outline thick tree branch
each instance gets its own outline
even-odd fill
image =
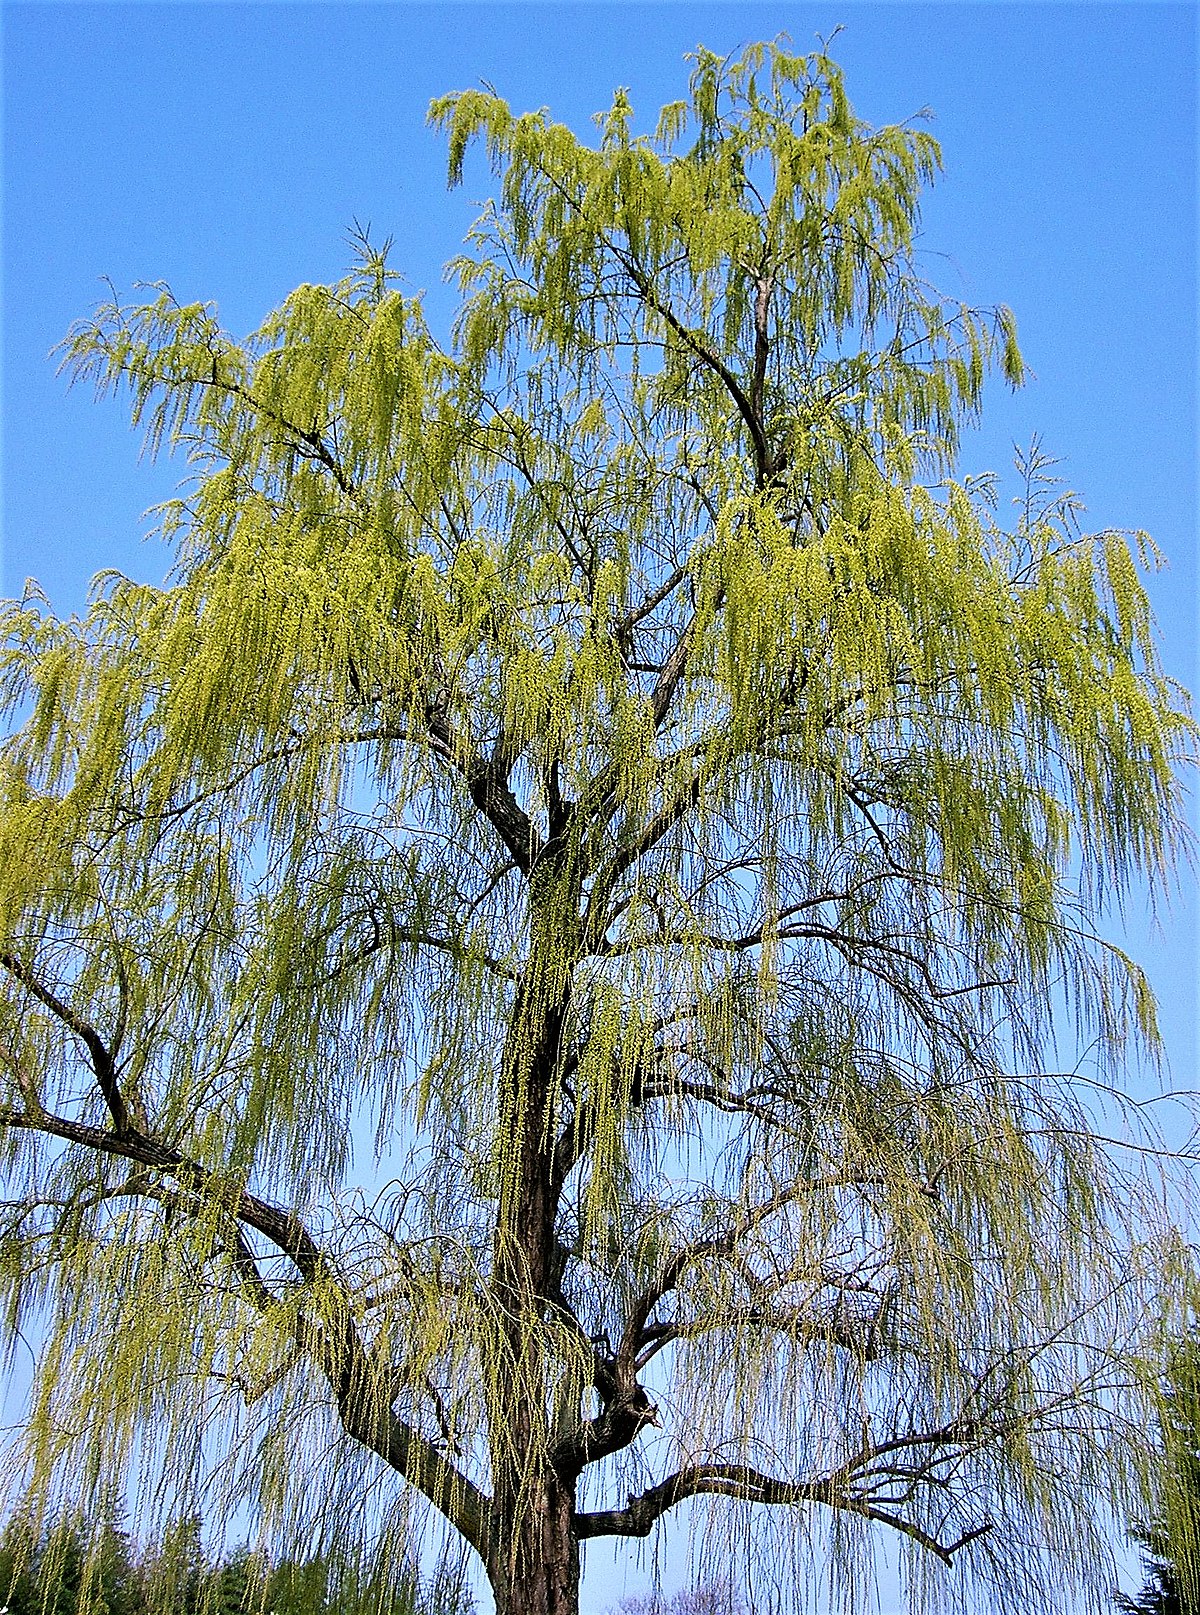
[[[530,819],[520,806],[508,783],[508,761],[502,754],[487,762],[451,732],[443,705],[430,700],[426,707],[426,727],[440,754],[454,765],[463,778],[472,801],[497,832],[513,862],[527,876],[541,851],[541,841]]]
[[[40,1003],[46,1008],[84,1044],[98,1086],[111,1115],[114,1130],[120,1135],[131,1129],[131,1118],[125,1101],[119,1090],[114,1053],[92,1025],[76,1013],[52,991],[43,984],[24,963],[11,953],[0,953],[0,966],[7,971]]]
[[[762,419],[766,375],[770,351],[769,330],[769,307],[774,285],[774,276],[764,272],[756,277],[754,313],[755,349],[752,380],[749,397],[751,409],[758,420]]]
[[[487,1553],[491,1530],[490,1503],[485,1494],[455,1468],[433,1444],[393,1412],[378,1373],[358,1337],[347,1302],[339,1296],[321,1327],[299,1316],[294,1327],[298,1346],[313,1360],[331,1387],[346,1433],[376,1453],[426,1497],[481,1554]],[[200,1202],[217,1205],[239,1223],[261,1234],[290,1259],[306,1281],[328,1280],[333,1274],[325,1256],[297,1216],[219,1178],[197,1162],[129,1127],[118,1134],[44,1111],[22,1112],[0,1107],[0,1126],[28,1129],[153,1168],[176,1180]],[[245,1237],[237,1230],[232,1236],[231,1255],[246,1297],[261,1309],[274,1306]],[[169,1191],[151,1192],[151,1197],[161,1199]]]
[[[664,666],[651,695],[651,711],[655,729],[660,728],[666,716],[692,650],[696,633],[697,615],[693,616],[681,632]]]
[[[643,600],[637,608],[632,609],[613,625],[613,634],[619,646],[624,646],[638,624],[653,613],[670,595],[688,575],[688,569],[682,566],[677,566],[662,585]]]
[[[757,486],[763,488],[782,471],[785,462],[778,456],[773,457],[760,416],[751,397],[747,394],[730,368],[701,336],[686,325],[655,289],[648,273],[631,254],[614,247],[614,254],[636,287],[644,303],[660,317],[683,346],[697,358],[724,386],[749,432],[753,449]]]
[[[625,1509],[580,1513],[575,1518],[577,1536],[584,1540],[607,1535],[646,1537],[665,1513],[689,1498],[701,1495],[719,1496],[753,1503],[791,1507],[821,1504],[885,1524],[913,1540],[949,1566],[955,1554],[991,1529],[990,1521],[970,1529],[951,1542],[943,1542],[910,1521],[849,1492],[840,1490],[827,1479],[791,1482],[766,1475],[746,1465],[691,1465],[642,1493],[630,1496]]]
[[[705,782],[704,772],[698,767],[691,779],[642,829],[628,840],[597,876],[589,896],[584,932],[597,951],[609,951],[602,938],[611,921],[608,908],[619,880],[676,825],[681,822],[698,801]]]
[[[684,1247],[669,1260],[656,1283],[643,1293],[629,1310],[621,1340],[614,1354],[596,1355],[593,1382],[601,1398],[602,1412],[594,1419],[586,1420],[554,1450],[554,1463],[562,1474],[574,1477],[586,1466],[627,1447],[647,1424],[657,1424],[657,1410],[638,1378],[638,1371],[654,1352],[639,1360],[645,1347],[658,1341],[662,1329],[648,1331],[647,1324],[655,1305],[677,1285],[687,1268],[698,1262],[731,1255],[740,1239],[765,1219],[810,1189],[810,1185],[794,1186],[744,1213],[738,1223],[725,1233]],[[578,1142],[563,1134],[557,1145],[570,1160],[579,1152]]]
[[[130,1126],[120,1133],[73,1120],[42,1109],[22,1112],[0,1107],[0,1125],[40,1132],[112,1156],[121,1157],[164,1172],[269,1239],[290,1260],[304,1278],[310,1281],[327,1270],[322,1252],[297,1216],[223,1180],[179,1151]]]

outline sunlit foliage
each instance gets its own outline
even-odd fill
[[[833,61],[772,46],[694,58],[690,92],[645,139],[622,92],[590,145],[543,114],[516,116],[489,90],[435,102],[455,182],[481,145],[499,186],[452,271],[462,304],[445,342],[367,239],[338,285],[300,287],[244,342],[169,292],[103,307],[68,340],[71,372],[129,398],[151,444],[187,455],[192,480],[162,517],[178,559],[163,589],[103,574],[84,620],[59,621],[35,592],[8,612],[2,678],[12,724],[0,778],[0,1030],[8,1197],[1,1250],[10,1323],[44,1330],[23,1471],[37,1487],[129,1479],[169,1510],[252,1495],[272,1528],[354,1547],[404,1528],[415,1495],[480,1555],[501,1611],[575,1611],[581,1542],[652,1533],[686,1501],[700,1540],[802,1596],[828,1549],[837,1597],[855,1599],[880,1530],[903,1546],[914,1603],[960,1605],[965,1576],[1012,1609],[1105,1581],[1104,1510],[1137,1500],[1152,1456],[1147,1330],[1169,1325],[1178,1253],[1146,1155],[1112,1153],[1094,1098],[1158,1045],[1144,976],[1098,929],[1127,893],[1165,892],[1182,832],[1177,768],[1194,743],[1184,697],[1159,667],[1141,567],[1156,560],[1149,539],[1081,532],[1076,504],[1031,451],[1011,522],[983,484],[955,480],[956,444],[992,369],[1022,379],[1012,317],[949,302],[924,282],[913,255],[920,194],[940,163],[928,133],[858,121]]]

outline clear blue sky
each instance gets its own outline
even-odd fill
[[[1013,444],[1038,431],[1088,505],[1090,525],[1147,528],[1172,562],[1154,588],[1171,671],[1196,687],[1196,8],[1146,4],[662,4],[27,4],[12,0],[4,7],[3,593],[36,574],[61,611],[81,606],[91,572],[106,565],[155,579],[167,564],[163,550],[139,543],[146,508],[172,491],[182,468],[140,462],[120,405],[67,390],[49,351],[102,294],[105,275],[126,295],[136,281],[168,280],[181,299],[215,299],[230,329],[246,332],[297,283],[335,277],[347,263],[346,230],[356,218],[395,238],[394,264],[428,292],[435,325],[450,308],[439,277],[485,191],[482,176],[447,196],[441,142],[423,126],[431,96],[486,79],[518,108],[544,105],[580,130],[622,83],[649,125],[661,102],[683,93],[683,53],[701,41],[720,52],[785,30],[800,49],[844,25],[834,47],[859,114],[878,124],[931,108],[948,171],[925,207],[925,269],[949,293],[1012,305],[1035,380],[1016,397],[995,387],[985,428],[966,443],[963,470],[1005,467]],[[1182,907],[1156,938],[1131,921],[1130,934],[1161,988],[1177,1086],[1195,1084],[1195,905]],[[591,1603],[603,1608],[610,1588],[596,1577]]]

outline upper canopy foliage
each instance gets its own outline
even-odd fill
[[[1096,1491],[1119,1504],[1139,1483],[1146,1420],[1135,1356],[1175,1255],[1139,1179],[1106,1156],[1070,1079],[1046,1072],[1053,1019],[1071,1013],[1102,1077],[1120,1080],[1132,1043],[1155,1050],[1153,1004],[1139,970],[1095,931],[1106,903],[1168,882],[1182,827],[1176,768],[1194,738],[1182,695],[1161,672],[1140,568],[1124,535],[1086,536],[1035,452],[1009,529],[980,485],[952,481],[959,427],[976,415],[989,368],[1022,378],[1011,316],[947,302],[914,266],[919,195],[940,161],[927,133],[858,121],[833,61],[762,46],[731,62],[698,52],[688,100],[666,108],[650,141],[619,92],[594,145],[479,90],[434,103],[455,182],[482,141],[500,188],[452,269],[463,299],[447,344],[365,239],[345,281],[299,288],[242,343],[201,303],[108,304],[70,336],[68,364],[104,392],[127,388],[150,443],[187,454],[191,484],[162,514],[178,560],[163,589],[103,574],[84,620],[58,621],[35,594],[6,614],[2,691],[13,720],[0,778],[0,1037],[10,1195],[2,1249],[11,1320],[49,1319],[28,1449],[37,1474],[103,1475],[138,1459],[149,1422],[176,1482],[201,1468],[201,1429],[228,1452],[221,1488],[250,1477],[279,1516],[345,1534],[379,1523],[381,1456],[446,1512],[503,1583],[497,1533],[548,1466],[596,1505],[573,1515],[575,1537],[643,1533],[688,1495],[761,1502],[782,1574],[829,1513],[848,1557],[871,1519],[1027,1600],[1053,1548],[1056,1580],[1098,1576]]]

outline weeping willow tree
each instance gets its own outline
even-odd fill
[[[1135,1506],[1153,1456],[1146,1330],[1170,1321],[1176,1253],[1151,1183],[1105,1145],[1090,1097],[1157,1041],[1145,979],[1099,929],[1113,902],[1168,884],[1182,828],[1176,769],[1193,742],[1183,697],[1159,668],[1139,558],[1120,534],[1084,535],[1036,456],[1008,527],[982,484],[954,480],[958,430],[978,413],[986,373],[1023,374],[1011,317],[942,298],[914,267],[919,198],[940,160],[927,133],[857,120],[834,62],[772,46],[695,58],[689,93],[643,138],[619,92],[593,143],[477,90],[434,103],[454,184],[482,144],[498,191],[451,268],[462,300],[445,342],[366,239],[346,280],[298,289],[243,343],[203,304],[111,302],[68,339],[74,373],[129,397],[150,442],[186,453],[192,477],[162,516],[177,562],[164,588],[102,574],[85,618],[60,621],[34,592],[7,612],[0,874],[7,1315],[41,1332],[22,1474],[42,1488],[126,1477],[154,1499],[249,1496],[279,1530],[384,1543],[413,1500],[478,1556],[502,1615],[574,1615],[584,1544],[647,1537],[681,1516],[730,1563],[801,1589],[819,1562],[849,1602],[882,1534],[910,1561],[913,1602],[959,1599],[967,1576],[1012,1608],[1104,1580],[1103,1508]],[[1057,1071],[1090,1047],[1085,1084]]]

